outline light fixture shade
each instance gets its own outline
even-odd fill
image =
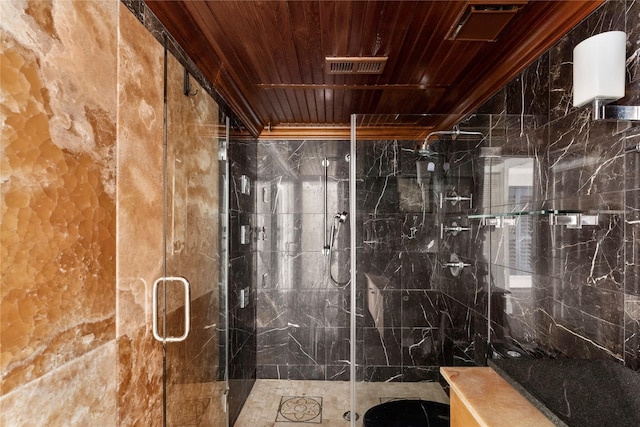
[[[583,41],[574,48],[573,55],[573,105],[579,107],[598,99],[606,103],[611,102],[624,97],[625,90],[626,33],[619,31],[612,31],[598,34]]]

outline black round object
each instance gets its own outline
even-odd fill
[[[417,400],[398,400],[384,403],[370,408],[365,414],[363,420],[364,427],[450,427],[450,409],[449,405],[431,401]]]

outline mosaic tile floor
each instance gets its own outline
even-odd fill
[[[270,380],[257,380],[247,401],[234,427],[280,427],[349,426],[349,422],[342,417],[349,410],[350,400],[349,394],[350,386],[348,382],[302,381]],[[359,419],[356,425],[362,427],[362,417],[368,408],[388,401],[402,399],[421,399],[449,403],[448,397],[440,385],[432,382],[401,383],[392,382],[388,383],[358,383],[356,391]]]

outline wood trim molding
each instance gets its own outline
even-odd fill
[[[402,84],[360,85],[338,84],[268,84],[262,83],[257,85],[259,88],[267,90],[274,89],[309,89],[313,90],[318,89],[345,90],[416,90],[439,89],[443,89],[448,86],[435,86],[416,84]]]
[[[310,140],[350,140],[350,125],[344,125],[342,126],[275,126],[270,131],[266,128],[261,132],[258,138],[260,140],[297,140],[301,139]],[[382,140],[387,139],[410,140],[421,140],[425,138],[427,134],[433,130],[433,127],[404,126],[376,126],[368,127],[367,126],[357,128],[356,136],[357,140]]]

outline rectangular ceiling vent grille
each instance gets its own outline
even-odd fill
[[[386,57],[326,57],[325,60],[327,74],[382,74],[385,65],[388,58]]]
[[[522,7],[528,3],[528,0],[508,0],[508,4],[497,4],[487,1],[488,4],[482,4],[483,0],[470,0],[468,5],[458,17],[457,22],[450,30],[447,39],[452,40],[485,41],[491,42],[496,40],[502,31],[516,15]]]

